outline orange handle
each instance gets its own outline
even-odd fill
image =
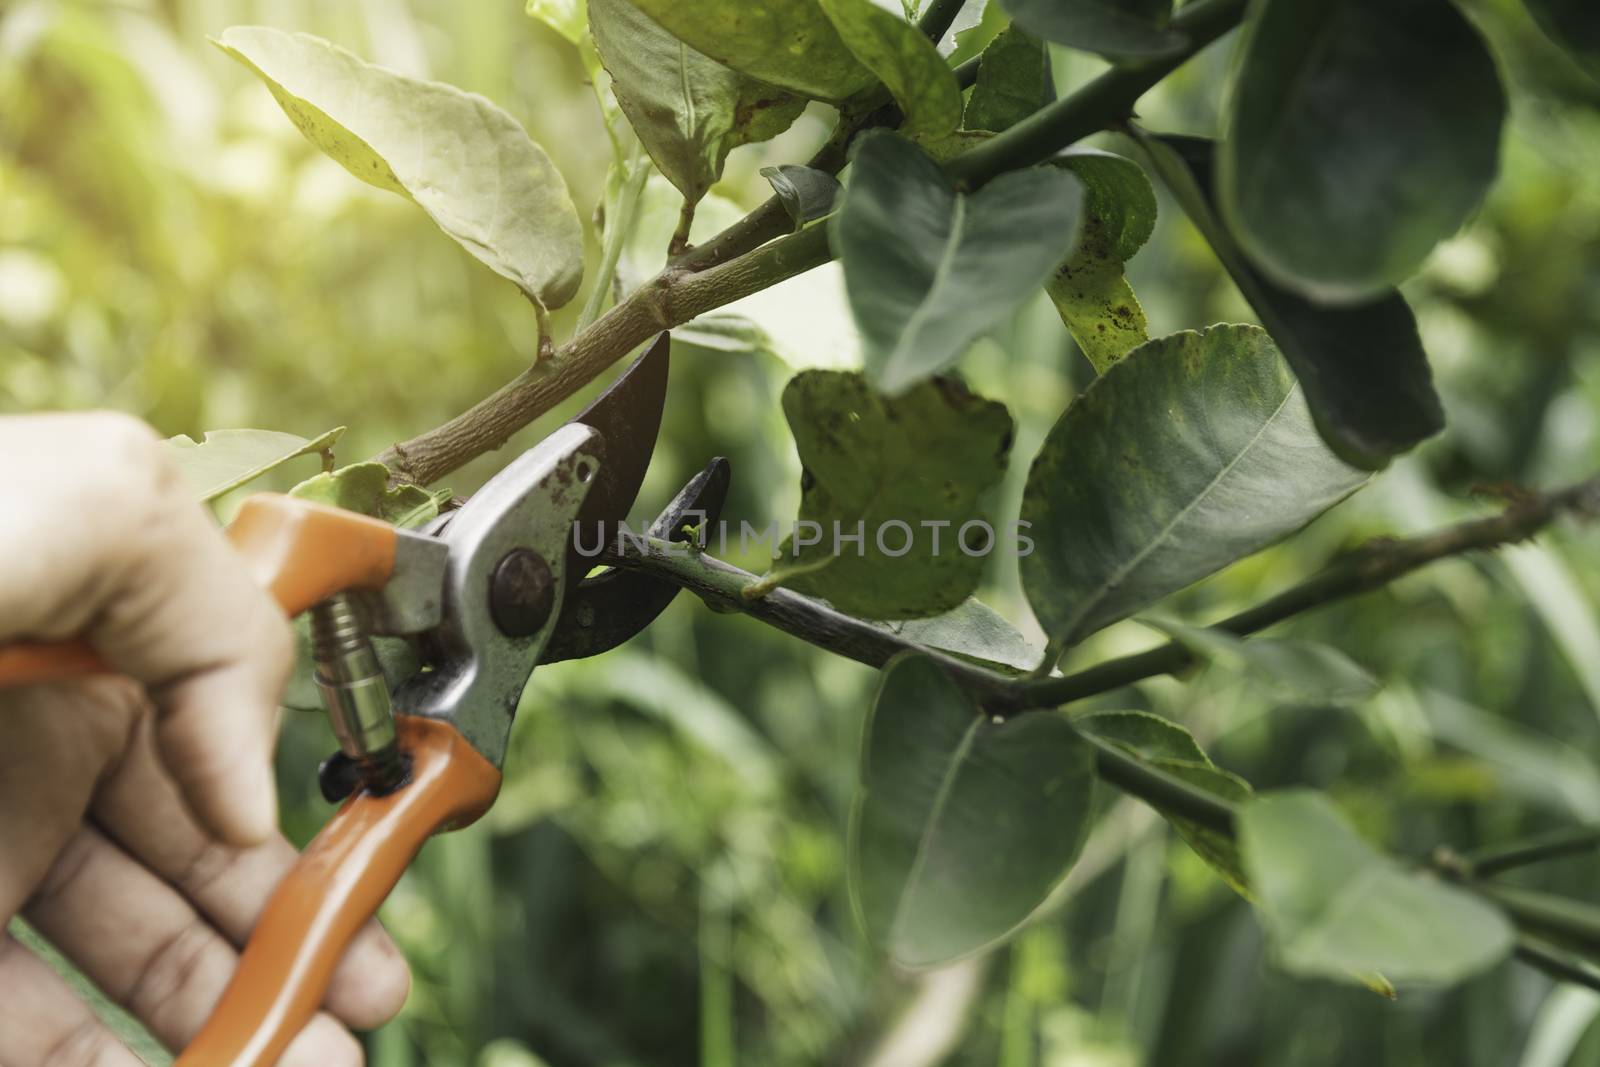
[[[285,614],[292,617],[335,592],[355,588],[375,590],[383,587],[393,572],[397,542],[396,529],[378,519],[337,508],[279,494],[255,494],[246,500],[226,533],[259,584],[275,598]],[[91,674],[116,673],[84,639],[20,642],[0,647],[0,688],[66,680]]]
[[[308,847],[277,888],[258,921],[231,983],[202,1031],[177,1060],[176,1067],[270,1067],[322,1004],[335,966],[353,936],[380,905],[428,837],[436,831],[470,823],[491,806],[500,786],[500,773],[448,723],[403,715],[400,719],[401,746],[412,761],[411,783],[381,799],[362,793],[347,802]]]

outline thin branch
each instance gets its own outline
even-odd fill
[[[567,398],[656,333],[808,270],[832,258],[823,225],[787,235],[792,222],[775,196],[718,235],[689,251],[565,344],[461,415],[408,441],[398,443],[378,456],[400,480],[426,484],[503,444],[512,435]],[[951,172],[972,185],[1009,167],[1028,165],[1093,132],[1126,118],[1139,96],[1188,57],[1237,22],[1245,0],[1195,0],[1174,17],[1173,26],[1189,32],[1190,44],[1182,53],[1158,64],[1116,69],[951,163]],[[808,165],[833,173],[844,167],[851,138],[862,128],[898,121],[896,109],[889,105],[863,117],[845,118]]]
[[[1188,38],[1188,46],[1170,57],[1134,65],[1115,66],[1074,93],[1043,108],[998,135],[949,162],[947,170],[970,187],[976,187],[1001,173],[1043,162],[1064,147],[1129,118],[1138,98],[1196,53],[1236,26],[1242,19],[1247,0],[1191,0],[1171,19],[1171,27]]]
[[[1514,953],[1519,960],[1560,981],[1564,981],[1600,991],[1600,970],[1588,962],[1555,949],[1534,938],[1518,936]]]
[[[1471,876],[1487,877],[1524,866],[1580,854],[1600,848],[1600,827],[1586,826],[1556,830],[1509,844],[1480,848],[1459,858]]]
[[[967,0],[931,0],[918,22],[918,28],[937,45],[944,37],[964,6]]]
[[[1248,635],[1303,612],[1382,587],[1411,572],[1440,559],[1498,547],[1530,538],[1561,514],[1570,513],[1590,518],[1600,513],[1600,478],[1591,479],[1549,494],[1526,494],[1497,515],[1473,520],[1410,539],[1378,539],[1333,562],[1311,578],[1274,597],[1216,623],[1212,628],[1239,636]],[[1072,675],[1027,682],[1024,687],[1026,703],[1035,707],[1061,704],[1121,688],[1136,681],[1181,670],[1195,661],[1191,652],[1176,641],[1148,651],[1108,661]]]
[[[830,258],[825,228],[813,226],[767,245],[746,256],[696,275],[668,269],[608,311],[589,328],[462,414],[410,440],[395,445],[378,456],[399,478],[420,484],[432,482],[479,455],[502,446],[510,436],[582,388],[612,364],[660,332],[815,267]]]
[[[1587,517],[1600,515],[1599,477],[1554,492],[1523,494],[1499,514],[1468,521],[1409,539],[1379,539],[1335,560],[1310,579],[1212,626],[1216,629],[1242,637],[1299,614],[1380,587],[1437,560],[1527,540],[1563,513]],[[644,570],[695,592],[718,610],[741,612],[825,649],[877,668],[900,651],[926,650],[886,627],[840,613],[817,601],[780,588],[752,601],[740,593],[758,577],[703,553],[689,553],[683,546],[653,541],[643,545],[627,541],[616,564]],[[1061,677],[1016,677],[988,670],[948,654],[939,654],[946,670],[992,713],[1004,715],[1058,706],[1184,668],[1194,662],[1190,650],[1173,641],[1145,652],[1107,661],[1084,671]]]
[[[1235,808],[1232,803],[1217,795],[1198,788],[1181,779],[1166,773],[1113,744],[1087,734],[1082,734],[1096,748],[1096,772],[1101,778],[1149,804],[1164,814],[1179,815],[1216,832],[1231,836],[1235,833]]]

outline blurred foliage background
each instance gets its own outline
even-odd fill
[[[862,1067],[1429,1064],[1600,1064],[1600,998],[1509,964],[1451,993],[1406,992],[1394,1003],[1342,986],[1288,979],[1272,970],[1250,911],[1146,810],[1113,796],[1082,860],[1036,924],[1009,948],[926,976],[890,973],[862,944],[843,887],[843,845],[872,673],[749,622],[680,601],[643,637],[601,659],[540,670],[519,716],[503,799],[486,822],[432,842],[383,912],[415,968],[416,987],[403,1017],[368,1040],[375,1065],[589,1066],[854,1064]],[[321,34],[382,65],[485,93],[520,119],[560,166],[582,211],[599,201],[611,152],[577,53],[512,0],[129,0],[118,3],[0,1],[0,412],[107,406],[137,413],[168,435],[247,425],[311,434],[347,424],[340,462],[360,459],[455,414],[535,358],[531,309],[400,199],[359,184],[303,141],[257,82],[205,42],[227,25],[256,22]],[[1600,533],[1569,528],[1492,558],[1458,559],[1293,625],[1296,632],[1336,644],[1383,678],[1384,691],[1358,708],[1280,706],[1232,677],[1169,678],[1103,699],[1103,706],[1150,707],[1190,725],[1220,763],[1264,787],[1304,782],[1331,790],[1373,837],[1406,856],[1600,818]],[[1509,484],[1552,485],[1600,470],[1600,92],[1541,39],[1514,0],[1474,0],[1514,92],[1500,185],[1478,217],[1409,287],[1445,398],[1451,428],[1297,538],[1183,594],[1171,610],[1203,622],[1276,589],[1365,536],[1414,532],[1494,505],[1474,496]],[[822,268],[747,307],[773,338],[762,352],[677,347],[669,413],[642,507],[659,503],[711,454],[729,455],[736,475],[728,516],[757,524],[794,515],[799,475],[776,396],[795,367],[852,363],[853,341],[834,268]],[[1044,301],[1035,301],[962,364],[977,389],[1008,404],[1020,426],[1000,518],[1014,516],[1027,459],[1089,370]],[[1251,316],[1189,224],[1167,200],[1156,237],[1131,265],[1154,334]],[[738,150],[703,217],[708,226],[767,195],[760,165],[803,160],[831,124],[816,106],[779,141]],[[1212,135],[1228,69],[1228,48],[1210,50],[1144,102],[1152,128]],[[280,758],[288,829],[303,842],[327,815],[313,776],[332,739],[314,715],[288,722]],[[1573,858],[1522,876],[1572,894],[1592,893],[1600,861]],[[1152,633],[1125,622],[1075,650],[1074,664],[1151,645]],[[1010,562],[996,558],[986,599],[1020,626],[1031,627]],[[463,493],[559,420],[560,412],[448,481]],[[677,206],[659,197],[631,270],[660,255]],[[1093,75],[1099,61],[1060,53],[1056,80],[1065,90]],[[555,317],[564,337],[581,298]]]

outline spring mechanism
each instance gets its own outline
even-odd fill
[[[310,621],[315,680],[342,752],[359,770],[361,779],[371,793],[382,795],[401,785],[407,771],[398,746],[397,731],[388,687],[371,640],[364,615],[358,602],[341,592],[312,607]]]

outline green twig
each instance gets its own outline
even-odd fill
[[[1522,936],[1516,940],[1515,954],[1518,959],[1556,979],[1600,991],[1600,970],[1588,962],[1559,951],[1533,938]]]
[[[1475,877],[1487,877],[1524,866],[1592,851],[1600,847],[1600,827],[1584,826],[1553,831],[1508,844],[1477,849],[1461,857],[1466,870]]]
[[[596,272],[595,283],[577,320],[576,329],[579,333],[592,325],[599,316],[607,296],[611,292],[612,283],[623,248],[632,231],[639,203],[651,169],[641,145],[636,142],[625,164],[627,170],[605,228],[601,260]]]
[[[918,22],[918,28],[937,45],[941,41],[964,7],[966,0],[931,0]]]
[[[946,168],[969,187],[978,186],[1001,173],[1040,163],[1076,141],[1128,119],[1138,98],[1200,50],[1236,26],[1242,19],[1247,0],[1192,0],[1173,17],[1170,27],[1188,37],[1188,47],[1172,56],[1140,64],[1114,67],[1077,91],[1045,107],[1001,133],[951,161]]]
[[[1280,594],[1218,622],[1211,628],[1244,637],[1303,612],[1379,588],[1434,561],[1527,540],[1561,514],[1571,513],[1589,517],[1600,514],[1600,477],[1547,494],[1528,494],[1497,515],[1458,524],[1411,539],[1378,539],[1329,564],[1320,573]],[[1029,706],[1054,706],[1117,689],[1144,679],[1181,670],[1195,661],[1191,651],[1176,641],[1148,651],[1108,661],[1075,674],[1028,683],[1022,695]]]
[[[1381,587],[1434,561],[1527,540],[1563,513],[1589,518],[1600,513],[1599,477],[1554,492],[1524,494],[1499,514],[1464,522],[1410,539],[1378,539],[1332,562],[1310,579],[1214,625],[1213,629],[1243,637],[1305,612]],[[758,577],[707,555],[689,558],[678,545],[671,549],[661,545],[628,548],[618,564],[645,570],[718,601],[722,610],[738,610],[810,642],[877,668],[898,652],[922,648],[875,623],[854,618],[787,590],[777,589],[754,601],[737,595]],[[1145,652],[1110,660],[1080,672],[1060,677],[1009,676],[945,655],[946,670],[995,715],[1059,706],[1185,668],[1195,661],[1192,652],[1174,641]]]
[[[1235,833],[1235,809],[1233,804],[1215,794],[1204,791],[1177,777],[1167,774],[1112,743],[1084,734],[1096,750],[1096,771],[1103,779],[1167,814],[1179,815],[1212,830],[1231,836]]]

